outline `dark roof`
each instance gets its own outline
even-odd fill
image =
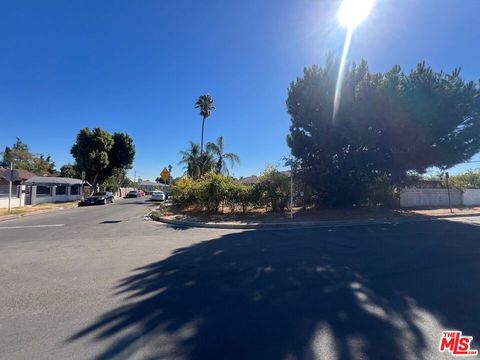
[[[43,185],[47,186],[58,185],[81,185],[83,180],[79,179],[62,177],[52,177],[34,176],[25,182],[25,184],[30,185]],[[85,184],[89,184],[86,181]]]
[[[22,169],[15,169],[13,170],[12,179],[14,181],[24,181],[36,176],[36,174],[32,172]],[[0,178],[2,178],[8,181],[10,180],[10,169],[6,168],[0,168]]]

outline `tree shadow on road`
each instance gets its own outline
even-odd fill
[[[105,350],[97,358],[111,358],[138,355],[144,358],[233,359],[352,359],[363,358],[388,359],[436,357],[441,328],[462,330],[466,334],[479,337],[480,316],[478,310],[480,264],[478,260],[480,227],[453,222],[438,221],[427,223],[359,227],[347,229],[320,229],[277,231],[248,231],[230,234],[178,250],[170,257],[134,270],[132,275],[120,281],[114,293],[124,297],[124,305],[104,314],[94,323],[71,336],[69,342],[88,337],[97,342],[105,341]]]

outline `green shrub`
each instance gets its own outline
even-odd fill
[[[194,180],[188,177],[177,180],[172,187],[172,193],[175,203],[180,206],[184,206],[197,205],[211,212],[217,212],[220,206],[224,204],[229,207],[233,213],[237,207],[241,207],[243,212],[246,212],[249,205],[255,204],[254,197],[253,187],[246,185],[236,183],[233,178],[219,174],[210,173],[200,179]]]
[[[254,204],[253,191],[253,187],[249,185],[239,184],[235,182],[231,182],[228,187],[227,192],[227,196],[225,202],[233,213],[237,207],[241,207],[244,214],[246,212],[249,205]]]
[[[220,174],[215,174],[211,173],[208,174],[198,182],[199,187],[197,196],[200,204],[207,208],[208,211],[213,212],[217,212],[219,207],[221,203],[227,199],[228,190],[231,185],[233,181],[231,178],[224,176]]]
[[[174,201],[177,205],[183,206],[187,206],[193,204],[198,200],[196,196],[195,186],[195,182],[191,177],[186,177],[177,180],[172,187],[172,193]]]
[[[200,179],[194,180],[188,177],[177,180],[174,184],[172,190],[174,200],[177,205],[184,206],[197,205],[210,212],[217,212],[220,206],[226,205],[233,213],[239,206],[245,214],[249,206],[255,205],[262,206],[269,206],[272,210],[277,212],[284,211],[288,203],[289,194],[290,188],[289,177],[275,169],[269,167],[260,177],[258,182],[253,186],[236,183],[233,178],[219,174],[210,173]]]
[[[283,212],[288,204],[288,200],[290,189],[290,181],[288,176],[280,172],[274,168],[267,168],[256,183],[253,190],[253,196],[256,201],[255,202],[259,205],[267,205],[271,207],[274,212]]]

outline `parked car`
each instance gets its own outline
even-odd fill
[[[96,192],[91,195],[91,196],[86,198],[78,204],[80,205],[78,206],[98,205],[110,203],[114,203],[114,196],[112,192]]]
[[[137,190],[133,190],[129,192],[128,192],[125,197],[128,198],[137,198],[141,196]]]
[[[153,191],[151,196],[151,200],[154,201],[165,201],[166,198],[164,193],[161,191]]]

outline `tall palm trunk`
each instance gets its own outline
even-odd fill
[[[203,151],[204,135],[204,125],[206,117],[203,117],[202,124],[201,141],[201,159],[203,156]]]
[[[201,142],[201,147],[200,164],[200,176],[204,175],[203,174],[204,161],[203,156],[203,152],[204,134],[204,125],[206,117],[204,116],[202,120],[202,125]]]

